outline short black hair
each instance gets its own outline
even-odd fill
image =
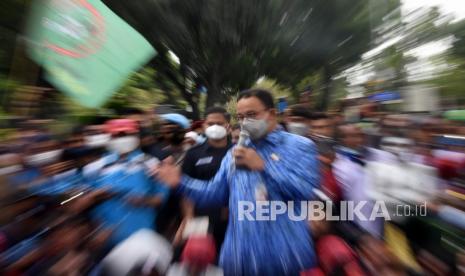
[[[238,101],[244,98],[257,97],[255,98],[259,99],[266,108],[266,109],[270,109],[275,108],[272,94],[268,90],[260,89],[249,89],[240,92],[237,101]]]
[[[119,112],[119,115],[123,116],[138,115],[143,115],[144,113],[144,111],[140,109],[129,107],[127,107],[123,109]]]
[[[290,115],[293,116],[304,117],[302,118],[310,119],[312,118],[312,114],[309,109],[309,107],[305,104],[298,104],[290,106],[289,111],[290,109]]]
[[[311,120],[317,120],[330,119],[330,115],[329,117],[326,113],[322,112],[314,112],[311,116]]]
[[[233,131],[237,129],[241,129],[241,126],[238,124],[234,124],[231,129],[232,131],[233,129]]]
[[[218,106],[214,106],[206,109],[205,114],[205,119],[208,115],[213,114],[219,114],[223,115],[227,122],[230,122],[231,117],[227,110],[222,107]]]

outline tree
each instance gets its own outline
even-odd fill
[[[115,94],[114,94],[105,107],[112,109],[120,109],[128,107],[143,110],[153,109],[156,104],[160,104],[167,103],[168,98],[172,92],[165,92],[156,86],[154,79],[156,78],[157,73],[153,68],[145,67],[135,73],[128,79],[123,87]]]
[[[274,80],[266,78],[262,79],[253,85],[253,88],[260,88],[268,90],[272,93],[275,99],[282,97],[290,98],[292,96],[292,92],[290,88],[285,86],[281,85]]]
[[[454,105],[465,106],[465,92],[464,94],[465,80],[463,77],[465,73],[465,20],[464,20],[448,25],[448,29],[443,33],[448,35],[453,34],[455,39],[452,45],[452,47],[438,62],[442,64],[447,63],[446,69],[436,75],[431,80],[427,80],[426,82],[433,85],[438,88],[441,94],[441,98],[452,102]]]
[[[332,76],[347,65],[356,61],[369,45],[370,33],[369,0],[328,0],[323,2],[314,0],[238,0],[230,1],[208,0],[150,0],[128,1],[106,0],[109,6],[138,30],[152,43],[159,53],[152,64],[160,74],[177,87],[197,115],[199,94],[196,88],[204,85],[207,89],[207,106],[224,103],[238,91],[249,87],[262,75],[268,76],[283,85],[295,88],[300,79],[324,67],[326,84],[330,82]],[[179,65],[173,66],[166,57],[169,49],[179,57]],[[327,102],[324,97],[322,101],[322,109],[326,106]]]

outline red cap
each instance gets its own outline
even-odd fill
[[[130,134],[137,133],[139,130],[138,125],[136,121],[131,119],[112,119],[114,120],[110,120],[105,123],[104,128],[107,133],[113,134],[117,134],[122,132],[125,133]]]
[[[215,261],[216,257],[216,248],[214,240],[210,235],[206,236],[194,236],[190,237],[187,241],[184,249],[182,253],[181,258],[182,262],[199,267],[205,267],[209,264],[211,264]]]

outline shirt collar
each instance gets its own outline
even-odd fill
[[[366,162],[365,162],[362,154],[359,153],[361,152],[345,147],[341,146],[338,150],[339,153],[347,158],[352,162],[356,163],[362,166],[365,166]]]
[[[273,145],[280,145],[283,139],[283,129],[282,127],[278,125],[274,130],[269,133],[263,138],[258,141],[258,143],[269,143]]]
[[[202,146],[205,146],[207,150],[216,149],[220,149],[212,146],[208,143],[208,139],[207,142],[206,140]],[[228,149],[231,148],[232,144],[231,139],[228,138],[227,141],[227,145],[224,147]]]

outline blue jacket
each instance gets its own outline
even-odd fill
[[[265,162],[265,170],[261,172],[251,171],[239,168],[235,168],[231,149],[225,156],[218,172],[211,181],[202,181],[183,175],[179,190],[192,199],[199,206],[217,206],[229,204],[229,222],[224,243],[221,250],[220,263],[226,275],[298,275],[300,271],[313,267],[316,263],[312,240],[305,220],[299,221],[292,221],[286,214],[277,216],[276,221],[263,221],[239,220],[238,205],[240,201],[250,201],[255,203],[258,190],[266,195],[266,200],[275,201],[294,201],[296,213],[300,212],[299,206],[301,201],[311,200],[313,194],[312,190],[319,184],[319,173],[316,149],[314,143],[308,139],[288,133],[278,128],[256,143],[248,142],[248,147],[254,148]]]
[[[147,173],[144,161],[145,156],[142,152],[137,150],[129,154],[126,160],[121,160],[117,154],[111,154],[104,157],[85,169],[85,175],[87,179],[91,180],[91,184],[96,188],[105,188],[112,192],[121,195],[105,201],[97,206],[93,212],[94,218],[103,223],[104,226],[115,229],[110,241],[111,245],[115,245],[129,237],[130,235],[143,228],[154,229],[154,223],[156,216],[156,210],[151,207],[137,207],[127,203],[127,199],[132,196],[143,197],[161,195],[166,198],[169,192],[168,188],[153,180]],[[92,165],[97,168],[92,170]]]

